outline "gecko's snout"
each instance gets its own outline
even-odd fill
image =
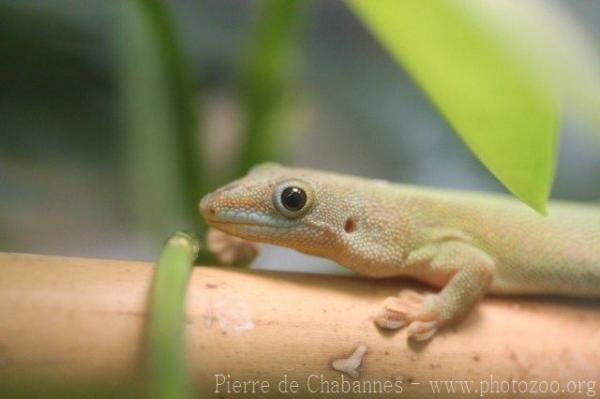
[[[216,207],[213,194],[206,194],[201,200],[199,204],[199,210],[204,219],[208,221],[212,219],[216,216],[217,212],[217,207]]]
[[[205,195],[200,201],[199,206],[199,210],[204,219],[208,222],[213,221],[219,216],[220,210],[227,201],[222,201],[233,192],[234,193],[239,186],[239,182],[233,182],[215,191]]]

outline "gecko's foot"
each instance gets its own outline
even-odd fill
[[[208,250],[213,253],[222,264],[229,265],[252,261],[258,254],[259,250],[258,244],[236,237],[230,235],[214,228],[209,228],[206,239]]]
[[[435,317],[437,312],[433,311],[431,304],[434,296],[428,295],[423,295],[413,291],[406,290],[401,292],[395,297],[389,297],[384,301],[383,308],[373,321],[380,327],[386,329],[398,329],[408,325],[408,337],[420,341],[429,339],[434,335],[438,328],[438,322]]]

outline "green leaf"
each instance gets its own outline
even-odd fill
[[[189,379],[185,356],[183,334],[184,308],[186,289],[190,271],[199,250],[199,242],[196,238],[186,233],[178,232],[171,237],[164,247],[157,265],[154,277],[151,295],[150,323],[148,332],[149,356],[149,396],[158,399],[191,397],[190,392]]]
[[[600,55],[593,43],[593,39],[585,30],[583,24],[571,15],[568,5],[562,2],[539,0],[517,1],[494,1],[464,0],[468,7],[464,8],[477,20],[485,21],[485,26],[494,33],[495,37],[501,40],[534,68],[546,85],[554,88],[560,94],[561,104],[568,112],[574,114],[579,120],[587,122],[590,126],[589,133],[600,133]]]
[[[457,3],[450,0],[380,0],[374,1],[348,0],[349,5],[395,59],[405,67],[468,146],[488,169],[513,193],[524,202],[543,213],[553,180],[556,155],[557,129],[557,114],[554,97],[541,83],[526,63],[479,24],[477,20]]]

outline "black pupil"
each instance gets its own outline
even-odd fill
[[[306,202],[306,193],[301,189],[297,187],[289,187],[282,191],[281,201],[285,208],[291,211],[297,211],[303,208]]]

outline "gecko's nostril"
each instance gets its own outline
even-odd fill
[[[200,201],[199,207],[201,214],[205,217],[214,217],[217,215],[218,211],[217,206],[215,206],[213,197],[210,194],[206,196]]]

